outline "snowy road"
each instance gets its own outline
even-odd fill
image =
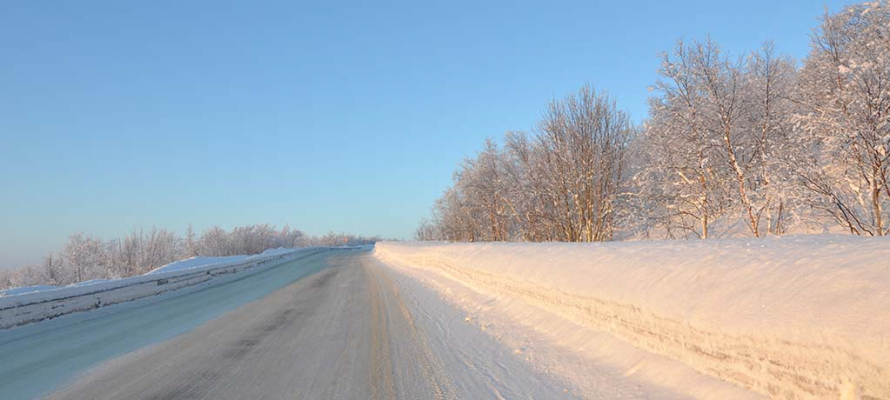
[[[366,251],[342,251],[317,254],[223,285],[136,307],[125,307],[86,319],[60,319],[0,334],[0,398],[9,399],[43,396],[55,399],[330,399],[572,398],[573,388],[537,370],[522,357],[464,321],[464,314],[448,305],[417,282],[386,267]]]
[[[750,304],[761,319],[782,306],[804,311],[810,300],[763,300],[768,296],[787,296],[782,290],[761,290],[755,285],[743,291],[757,302],[730,301],[719,296],[732,290],[718,290],[722,281],[739,287],[744,280],[719,278],[781,258],[778,254],[807,252],[829,264],[837,247],[821,250],[781,240],[774,255],[759,247],[764,263],[717,268],[707,265],[709,246],[665,250],[677,253],[700,252],[701,263],[650,264],[652,245],[639,245],[639,251],[625,251],[617,262],[612,248],[587,246],[560,249],[564,259],[554,258],[554,252],[528,245],[378,244],[375,251],[308,249],[295,260],[247,274],[234,274],[211,286],[193,287],[0,332],[0,399],[524,399],[727,399],[802,398],[814,384],[824,388],[817,398],[854,398],[864,389],[886,399],[881,369],[848,368],[852,357],[868,368],[867,358],[886,350],[879,343],[858,354],[843,343],[872,343],[843,341],[823,352],[786,352],[755,345],[793,342],[753,340],[740,336],[704,336],[688,322],[677,323],[634,307],[605,303],[592,295],[627,288],[614,297],[642,304],[674,304],[674,309],[687,310],[677,296],[694,306],[686,314],[704,317],[710,305],[733,315],[746,315],[732,306]],[[839,253],[860,269],[828,269],[825,281],[842,282],[860,292],[850,299],[882,305],[887,272],[879,264]],[[841,311],[870,309],[852,306],[845,308],[819,308],[827,321],[867,321],[852,338],[881,338],[880,321]],[[716,367],[764,381],[797,386],[773,396],[719,378]],[[685,352],[659,353],[675,343],[693,355],[712,358],[711,369],[697,369]],[[859,373],[858,381],[872,385],[861,390],[850,384],[831,386],[833,378],[848,371]],[[873,242],[874,249],[863,252],[861,243],[846,249],[885,260],[885,242]],[[814,320],[800,311],[800,316],[781,313],[770,325]],[[783,374],[783,370],[808,371],[817,378],[805,380]],[[795,282],[788,266],[771,274],[788,277],[774,282]],[[743,362],[757,350],[770,364]],[[796,362],[794,356],[809,358],[827,354],[826,362]],[[662,347],[635,340],[635,334],[660,340]],[[681,290],[701,284],[708,281],[707,290]],[[749,273],[763,283],[768,273]],[[644,301],[662,292],[659,303]],[[770,332],[761,323],[753,334]],[[729,327],[741,319],[719,320]],[[772,363],[782,357],[791,357],[789,363]],[[638,283],[656,280],[639,291]],[[721,246],[745,246],[728,241]]]

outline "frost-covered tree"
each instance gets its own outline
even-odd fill
[[[278,235],[280,239],[276,242],[275,247],[285,247],[283,248],[298,247],[305,246],[306,238],[303,232],[292,228],[286,224]]]
[[[383,240],[378,237],[374,236],[369,237],[358,235],[343,233],[338,233],[330,232],[320,237],[310,237],[306,238],[306,244],[312,246],[346,246],[373,244],[378,241]]]
[[[332,235],[327,239],[307,238],[301,231],[285,226],[281,231],[268,224],[234,227],[230,233],[218,227],[212,227],[199,237],[189,228],[185,240],[172,231],[163,228],[135,229],[123,237],[107,240],[81,233],[72,234],[59,254],[49,253],[42,264],[9,271],[0,269],[0,289],[13,286],[50,285],[65,285],[91,279],[111,279],[143,274],[163,265],[192,256],[218,256],[242,254],[256,254],[272,248],[303,246],[323,242],[333,245],[347,243],[363,244],[372,243],[378,239],[342,234]]]
[[[685,234],[691,233],[702,238],[709,238],[711,224],[724,213],[726,198],[725,178],[719,164],[721,142],[715,135],[714,122],[720,120],[719,116],[708,115],[715,103],[709,99],[709,93],[702,68],[712,68],[718,55],[715,46],[710,43],[688,46],[680,41],[672,55],[664,54],[659,74],[661,78],[652,89],[658,94],[650,99],[650,117],[645,126],[644,139],[637,144],[645,147],[649,164],[638,173],[634,180],[641,186],[641,195],[646,197],[648,205],[644,212],[661,216],[664,228],[670,233],[675,228]]]
[[[190,223],[187,228],[185,239],[185,246],[187,254],[192,257],[199,255],[199,245],[196,234],[194,230],[193,225]]]
[[[32,265],[11,272],[9,284],[13,287],[32,286],[45,285],[49,281],[42,268]]]
[[[73,276],[67,278],[66,281],[75,282],[79,282],[87,280],[105,278],[103,265],[106,260],[106,243],[97,237],[80,233],[75,233],[70,236],[63,250],[63,256]]]
[[[757,236],[764,234],[783,234],[786,230],[789,217],[799,208],[801,197],[796,193],[801,191],[792,171],[806,153],[797,148],[791,136],[791,121],[789,117],[795,110],[793,99],[796,74],[795,64],[790,58],[776,55],[773,44],[767,42],[759,51],[752,53],[747,61],[745,76],[743,131],[745,138],[742,142],[750,147],[738,151],[750,154],[744,173],[751,189],[746,197],[749,225]]]
[[[852,234],[882,236],[890,232],[890,187],[887,180],[890,175],[890,4],[882,0],[850,6],[836,15],[826,15],[819,30],[814,33],[811,51],[805,62],[798,79],[798,99],[801,111],[795,117],[798,148],[810,150],[813,155],[798,171],[802,182],[810,192],[816,194],[810,205],[826,213]]]
[[[439,231],[439,227],[432,221],[428,219],[422,219],[415,231],[413,236],[415,240],[422,241],[430,241],[439,240],[443,237]],[[1,275],[0,279],[2,279]]]
[[[548,188],[549,178],[542,167],[543,155],[541,147],[535,139],[525,132],[508,132],[504,139],[504,152],[501,160],[507,181],[507,200],[513,214],[518,236],[521,240],[537,242],[557,240],[558,233],[553,222],[556,218]]]
[[[487,140],[484,149],[474,157],[466,160],[456,174],[456,187],[462,194],[464,212],[471,215],[474,221],[473,239],[481,241],[506,241],[511,237],[509,204],[506,197],[507,193],[499,148],[493,141]]]
[[[65,269],[65,265],[62,259],[59,257],[54,256],[52,252],[49,252],[45,258],[42,266],[43,270],[43,278],[41,283],[52,285],[61,285],[66,283]],[[1,283],[0,287],[2,287]]]
[[[790,58],[777,55],[771,43],[741,57],[728,56],[713,40],[678,44],[670,54],[664,54],[650,102],[650,113],[640,136],[635,138],[624,117],[609,100],[584,87],[578,94],[552,103],[534,134],[508,134],[501,150],[489,142],[484,150],[463,164],[455,176],[455,184],[436,202],[432,220],[421,228],[418,237],[473,241],[478,240],[582,241],[611,239],[616,229],[647,236],[654,231],[671,238],[782,234],[793,228],[808,231],[810,221],[825,225],[826,216],[853,234],[883,236],[890,231],[890,2],[876,1],[851,6],[835,15],[825,15],[821,28],[814,33],[812,50],[800,70]],[[625,184],[624,176],[632,176],[632,185]]]
[[[646,198],[645,207],[667,232],[679,231],[683,237],[691,234],[703,238],[711,237],[711,226],[721,219],[728,226],[741,219],[752,236],[782,232],[787,203],[782,175],[788,173],[782,158],[789,149],[787,116],[791,108],[789,97],[794,71],[793,63],[785,57],[776,57],[771,44],[765,45],[762,50],[742,58],[729,57],[711,40],[689,44],[679,42],[673,53],[664,55],[659,79],[654,88],[656,94],[650,101],[650,118],[647,122],[644,139],[634,144],[644,148],[646,164],[637,169],[635,180],[640,188],[638,193]]]
[[[615,231],[618,199],[625,177],[624,152],[633,129],[627,117],[608,96],[585,86],[576,94],[552,102],[534,135],[508,133],[503,149],[489,139],[482,151],[464,161],[454,176],[454,183],[437,202],[434,208],[432,226],[423,226],[417,236],[460,241],[551,240],[574,241],[598,241],[611,240]]]
[[[549,179],[547,183],[549,197],[555,210],[560,233],[560,240],[585,242],[611,240],[615,227],[615,208],[620,186],[624,177],[624,160],[626,145],[632,129],[628,116],[618,109],[614,101],[606,94],[597,92],[587,85],[576,94],[551,103],[539,128],[538,140],[542,155],[540,165]]]
[[[229,236],[227,232],[218,226],[212,226],[204,231],[201,237],[200,244],[200,254],[206,256],[222,256],[229,255]]]
[[[0,269],[0,288],[4,288],[13,286],[12,271],[5,269]]]

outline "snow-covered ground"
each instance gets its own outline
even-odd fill
[[[195,268],[235,263],[285,254],[296,250],[292,248],[277,248],[267,250],[260,254],[252,255],[239,255],[216,257],[208,257],[198,256],[178,261],[156,268],[144,275],[149,275],[179,271],[189,270]],[[69,287],[78,287],[109,282],[113,283],[122,281],[119,279],[96,279],[63,286],[43,285],[11,288],[0,291],[0,297],[19,295],[28,293],[49,291]]]
[[[517,350],[534,352],[533,362],[567,377],[580,386],[595,389],[597,378],[585,375],[585,364],[607,365],[617,377],[634,377],[695,398],[740,398],[737,386],[774,398],[889,398],[890,390],[890,238],[865,238],[826,235],[713,241],[608,243],[604,244],[502,244],[378,243],[375,255],[420,280],[467,311],[467,320],[517,346]],[[708,377],[735,384],[721,386]]]
[[[16,287],[3,290],[0,290],[0,297],[17,295],[35,292],[51,290],[58,289],[60,286],[46,285],[37,285],[35,286]]]
[[[285,254],[296,250],[292,248],[278,248],[267,250],[259,254],[253,255],[239,255],[215,257],[205,257],[203,256],[193,257],[168,264],[155,269],[147,273],[146,275],[163,273],[175,271],[180,271],[212,265],[218,265],[230,263],[235,263],[250,260],[258,259]]]
[[[196,257],[166,265],[143,275],[111,280],[92,280],[62,287],[50,286],[39,286],[24,288],[14,288],[0,294],[0,329],[9,328],[60,316],[152,296],[197,285],[219,281],[219,277],[243,273],[248,270],[257,271],[276,263],[284,262],[293,257],[316,248],[286,249],[271,249],[256,255],[243,255],[227,257]]]
[[[541,373],[523,359],[527,355],[505,347],[464,320],[464,315],[415,280],[386,268],[367,251],[343,251],[315,257],[316,272],[168,340],[134,351],[84,372],[49,395],[47,399],[83,400],[124,399],[364,399],[575,399],[573,388],[550,374]],[[606,400],[639,398],[645,391],[623,379],[623,385],[613,384],[601,388]],[[237,282],[238,289],[215,287],[191,299],[210,306],[218,298],[254,289]],[[273,269],[268,273],[288,280],[301,266]],[[161,303],[158,312],[179,314],[171,305]],[[0,365],[0,394],[3,390],[2,369]],[[258,280],[256,274],[244,281]],[[110,330],[100,328],[102,335]],[[141,312],[154,311],[154,306]]]

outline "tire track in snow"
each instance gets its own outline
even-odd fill
[[[352,252],[320,257],[314,261],[316,272],[174,338],[111,360],[83,374],[51,395],[52,399],[79,400],[125,399],[367,399],[442,400],[495,398],[493,384],[500,389],[513,389],[511,398],[561,398],[562,388],[542,379],[511,354],[495,346],[481,333],[462,323],[463,319],[436,302],[435,297],[382,265],[367,252]],[[251,286],[242,284],[233,287],[226,293],[250,290]],[[452,316],[446,319],[431,318],[429,310],[442,313]],[[467,365],[455,360],[471,355]],[[509,367],[499,367],[505,358],[510,358]],[[442,340],[456,333],[460,338]],[[0,391],[0,398],[7,399],[7,393]]]
[[[387,348],[392,350],[383,353],[388,355],[393,351],[392,347],[398,346],[402,349],[395,350],[412,356],[423,377],[428,390],[436,400],[451,400],[457,398],[456,391],[441,361],[430,348],[427,334],[415,321],[411,313],[405,305],[397,285],[386,273],[373,263],[364,258],[363,267],[369,278],[369,285],[372,301],[372,317],[374,328],[374,348]],[[378,382],[389,385],[395,381],[392,375],[407,376],[407,370],[397,371],[393,368],[389,357],[381,358],[375,357],[374,379],[373,380],[375,398],[379,398],[380,390]],[[392,393],[386,385],[387,394],[391,394],[392,398],[396,398],[396,386],[392,386]],[[390,370],[391,376],[382,376],[380,371]],[[411,389],[403,387],[403,392]],[[377,334],[378,330],[385,334]],[[378,340],[384,342],[378,345]]]
[[[450,400],[458,398],[451,379],[445,371],[444,365],[431,349],[428,336],[424,329],[417,324],[411,313],[406,306],[397,284],[378,266],[373,263],[365,262],[366,268],[372,271],[381,286],[385,289],[386,293],[395,304],[401,315],[401,322],[409,334],[405,337],[410,337],[418,359],[418,363],[425,378],[433,391],[436,400]]]

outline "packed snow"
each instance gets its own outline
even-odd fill
[[[240,255],[213,257],[193,257],[168,264],[157,268],[145,274],[147,275],[187,270],[194,268],[204,267],[210,265],[219,265],[233,263],[279,255],[294,251],[294,248],[276,248],[267,250],[259,254],[253,255]]]
[[[426,281],[467,309],[486,310],[487,304],[467,304],[457,284],[500,301],[517,301],[501,308],[494,307],[473,317],[507,321],[521,318],[545,325],[533,327],[557,348],[571,347],[572,351],[605,360],[631,374],[644,374],[666,386],[682,385],[684,377],[641,371],[635,365],[621,365],[621,357],[590,335],[606,333],[624,343],[683,364],[705,374],[773,398],[887,398],[890,392],[890,238],[867,238],[827,235],[678,242],[635,242],[592,244],[522,244],[378,243],[375,253],[379,258],[426,275]],[[586,340],[576,331],[556,327],[571,323],[587,329]],[[702,393],[692,397],[721,398]]]
[[[38,285],[34,286],[19,287],[12,288],[0,291],[0,297],[17,295],[35,292],[51,290],[58,289],[60,286],[48,285]]]
[[[225,263],[240,262],[247,258],[249,256],[241,255],[237,255],[233,256],[209,257],[192,257],[187,259],[174,262],[157,268],[145,274],[147,275],[173,271],[178,271],[210,265]]]

